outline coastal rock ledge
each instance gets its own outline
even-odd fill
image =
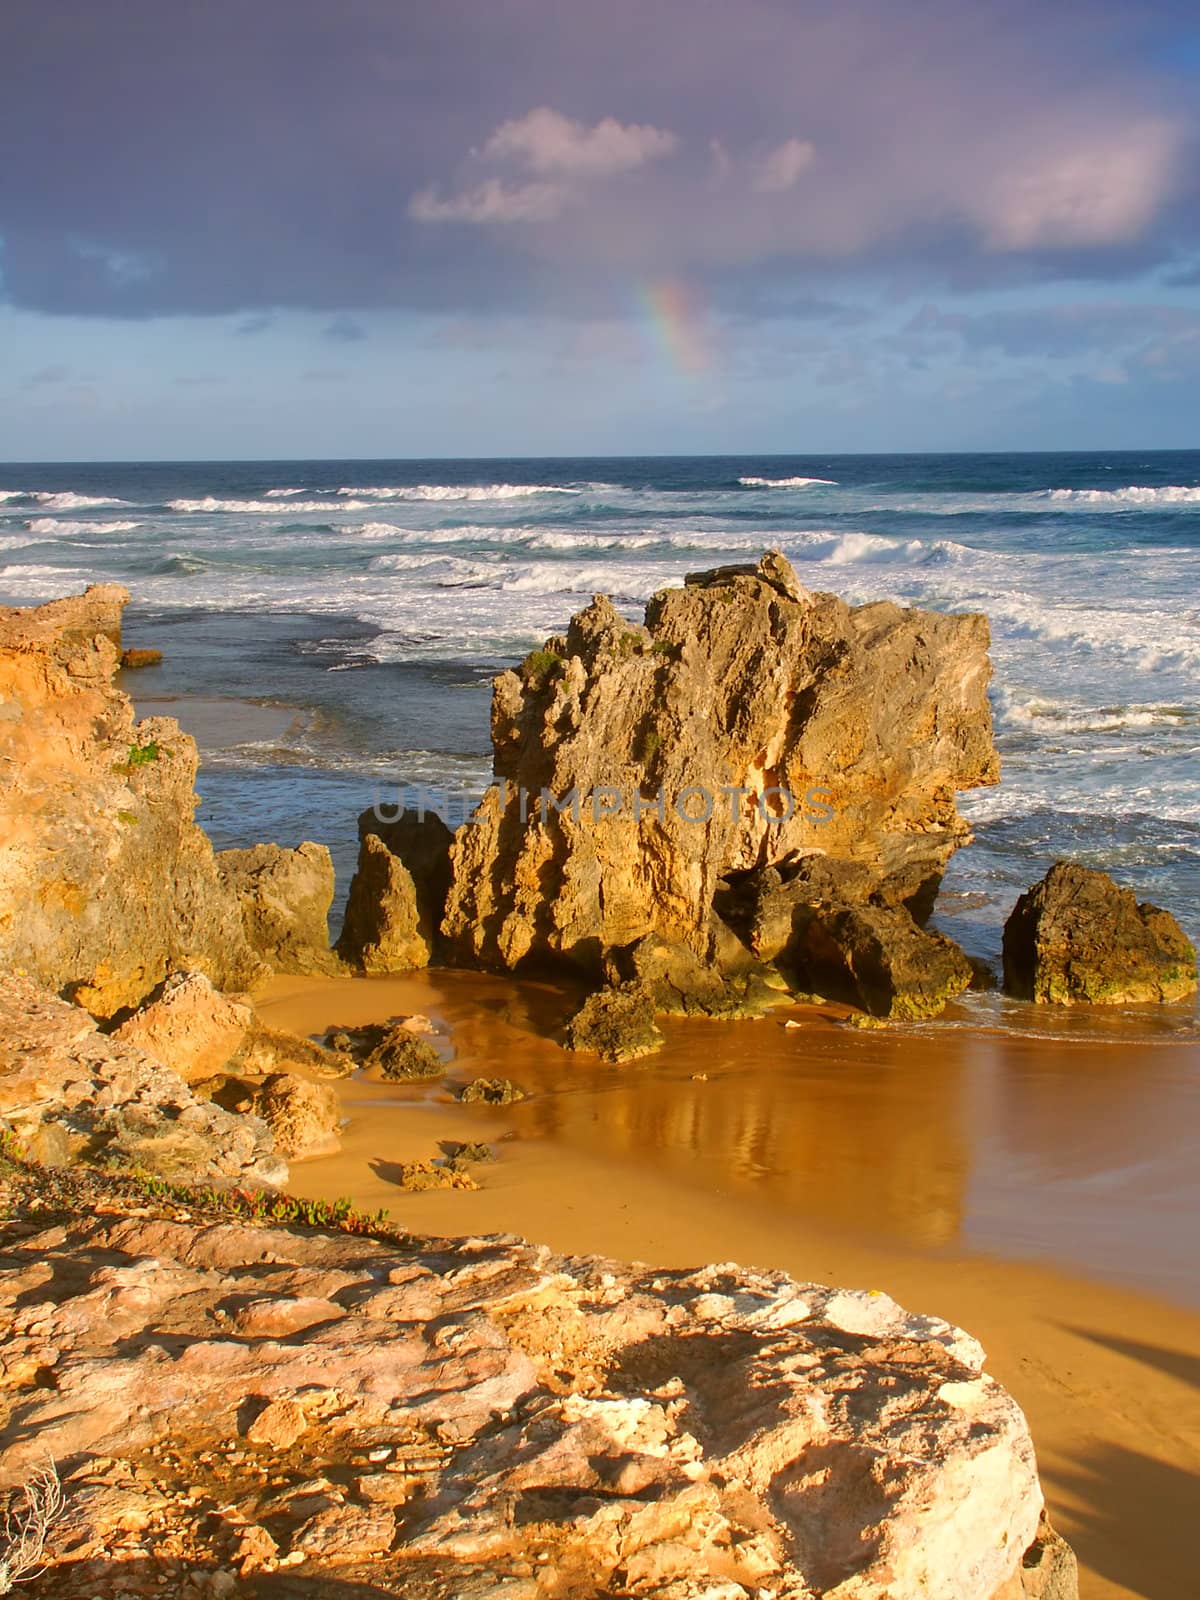
[[[1070,1552],[1046,1527],[1028,1426],[1013,1399],[983,1371],[984,1354],[972,1338],[938,1319],[909,1315],[883,1294],[845,1291],[724,1264],[693,1271],[658,1271],[598,1258],[567,1258],[507,1236],[411,1244],[346,1234],[111,1208],[44,1221],[20,1202],[4,1226],[0,1310],[8,1329],[2,1363],[7,1408],[0,1486],[14,1489],[50,1457],[61,1469],[68,1501],[38,1593],[89,1596],[166,1585],[196,1596],[241,1593],[240,1578],[300,1567],[262,1593],[404,1595],[407,1600],[581,1600],[601,1596],[655,1596],[662,1600],[1007,1600],[1074,1593]]]

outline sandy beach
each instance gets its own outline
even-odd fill
[[[1197,1113],[1194,1046],[1039,1040],[945,1028],[941,1033],[851,1033],[829,1012],[791,1010],[754,1024],[669,1023],[667,1048],[651,1062],[616,1068],[591,1066],[559,1049],[551,1035],[569,1000],[550,986],[436,971],[389,979],[276,979],[258,1002],[265,1018],[305,1033],[418,1011],[430,1017],[454,1052],[449,1085],[480,1075],[509,1075],[531,1092],[527,1102],[497,1109],[459,1106],[443,1086],[381,1084],[354,1078],[339,1085],[347,1121],[341,1155],[292,1167],[292,1191],[326,1200],[346,1194],[424,1234],[515,1232],[561,1248],[678,1266],[722,1259],[787,1270],[798,1278],[882,1289],[908,1307],[943,1316],[972,1330],[1030,1419],[1051,1513],[1079,1554],[1085,1600],[1177,1600],[1195,1580],[1189,1521],[1200,1465],[1200,1318],[1190,1230],[1196,1179],[1185,1160]],[[446,1141],[492,1141],[499,1160],[477,1169],[480,1190],[408,1194],[396,1186],[400,1162],[435,1156]]]

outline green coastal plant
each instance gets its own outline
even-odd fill
[[[118,822],[126,826],[131,826],[136,825],[139,819],[136,813],[126,810],[118,810],[116,814]]]
[[[545,649],[535,649],[529,653],[522,663],[521,671],[528,678],[543,682],[563,665],[564,657],[556,651]]]
[[[162,756],[169,756],[170,752],[155,741],[151,741],[144,745],[131,744],[127,759],[127,765],[132,768],[155,762]]]

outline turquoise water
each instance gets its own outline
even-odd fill
[[[1176,912],[1196,937],[1200,920],[1200,452],[1134,454],[41,465],[0,465],[0,600],[26,604],[102,579],[131,588],[127,641],[164,647],[167,662],[137,681],[141,693],[249,696],[300,706],[308,713],[283,744],[220,746],[205,761],[200,816],[219,844],[314,837],[332,845],[344,876],[353,856],[354,816],[389,783],[438,783],[472,795],[487,782],[489,680],[602,590],[633,616],[653,591],[695,569],[783,548],[806,584],[859,602],[884,597],[941,610],[984,610],[992,621],[996,731],[1005,771],[1000,787],[961,797],[978,839],[954,861],[938,915],[975,952],[994,956],[1011,900],[1062,853],[1099,865]]]

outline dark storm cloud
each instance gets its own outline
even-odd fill
[[[137,317],[173,312],[357,311],[377,307],[607,311],[641,278],[678,275],[705,282],[731,304],[759,291],[820,305],[824,274],[970,284],[1089,273],[1116,277],[1171,259],[1196,241],[1189,100],[1162,64],[1176,6],[999,0],[796,4],[781,0],[614,0],[604,8],[578,0],[324,0],[6,0],[0,37],[6,89],[0,99],[0,229],[5,296],[33,309]]]

